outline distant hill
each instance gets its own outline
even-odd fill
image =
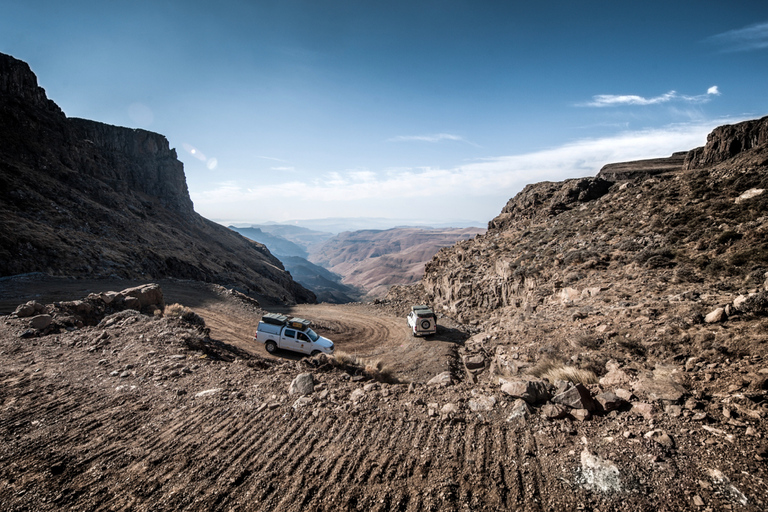
[[[278,224],[255,224],[250,228],[259,229],[266,233],[281,237],[294,243],[302,247],[309,252],[316,246],[321,244],[334,236],[333,232],[319,231],[296,225]]]
[[[256,227],[249,227],[241,228],[229,225],[229,229],[233,230],[250,239],[263,244],[269,248],[270,252],[277,256],[294,256],[306,259],[308,254],[304,247],[302,247],[287,239],[281,236],[265,232],[261,229]]]
[[[189,196],[183,166],[164,136],[149,131],[118,127],[84,119],[68,118],[47,96],[27,64],[8,55],[0,54],[0,245],[0,276],[37,272],[66,276],[150,279],[169,277],[205,281],[235,287],[260,298],[282,302],[315,302],[315,295],[294,281],[264,245],[249,240],[195,213]]]
[[[359,301],[365,295],[364,291],[350,285],[344,284],[341,276],[303,258],[280,256],[281,261],[295,280],[314,292],[319,302],[326,302],[339,304]]]
[[[459,241],[470,239],[486,230],[481,228],[443,229],[396,228],[387,230],[367,230],[342,233],[324,243],[310,254],[311,261],[343,276],[343,283],[363,289],[371,298],[385,295],[390,286],[397,284],[409,284],[418,281],[423,274],[425,265],[443,247],[451,246]]]
[[[354,302],[360,299],[364,294],[354,287],[341,283],[343,277],[307,260],[308,253],[304,247],[277,234],[266,232],[259,227],[240,227],[230,226],[229,228],[254,241],[264,244],[282,263],[293,279],[314,292],[319,302],[342,303]],[[301,243],[311,244],[326,238],[331,235],[293,226],[272,225],[265,228],[273,227],[277,231],[292,236]]]

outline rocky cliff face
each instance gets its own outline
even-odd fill
[[[611,181],[630,180],[641,177],[677,171],[683,168],[688,151],[684,151],[675,153],[669,157],[608,164],[603,167],[598,174],[598,177]]]
[[[183,214],[190,214],[193,210],[193,205],[189,195],[182,163],[177,158],[176,150],[170,148],[168,140],[162,135],[144,130],[112,126],[90,120],[71,118],[69,123],[76,137],[93,146],[103,159],[97,162],[87,159],[81,162],[80,170],[110,185],[116,192],[125,194],[135,190],[158,198],[163,206]]]
[[[706,146],[689,151],[684,164],[684,169],[697,169],[718,164],[736,156],[743,152],[768,144],[768,115],[758,120],[752,120],[732,125],[725,125],[717,128],[708,135]]]
[[[0,235],[0,277],[30,272],[44,272],[57,275],[151,279],[169,277],[200,280],[238,287],[264,298],[290,302],[314,302],[314,295],[293,281],[282,265],[266,248],[196,214],[189,196],[182,164],[164,136],[147,131],[112,126],[82,119],[70,119],[46,96],[27,64],[0,53]]]

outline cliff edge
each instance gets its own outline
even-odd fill
[[[280,263],[263,245],[251,241],[197,214],[190,199],[182,164],[164,136],[144,130],[118,127],[84,119],[68,118],[54,102],[48,99],[28,64],[0,53],[0,170],[0,277],[35,272],[80,277],[116,277],[136,279],[178,278],[205,281],[239,288],[256,296],[282,302],[315,302],[315,296],[293,280]]]

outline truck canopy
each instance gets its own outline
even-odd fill
[[[416,305],[411,308],[414,313],[420,318],[434,317],[436,316],[432,310],[428,306],[424,305]]]

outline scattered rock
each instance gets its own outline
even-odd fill
[[[478,354],[464,356],[464,364],[467,369],[470,370],[480,369],[485,367],[485,358],[483,354],[478,353]]]
[[[314,376],[310,373],[302,373],[293,379],[289,387],[289,395],[310,395],[314,390]]]
[[[220,392],[222,390],[219,388],[213,388],[215,389],[210,389],[199,392],[195,394],[195,398],[199,398],[212,395]]]
[[[296,410],[307,405],[310,405],[312,402],[312,398],[308,396],[301,396],[293,403],[292,407],[295,411]]]
[[[595,397],[595,401],[599,404],[603,411],[608,412],[618,409],[624,404],[626,403],[626,400],[618,396],[612,392],[604,392],[599,394]]]
[[[763,194],[766,190],[764,189],[753,188],[746,191],[736,198],[734,201],[737,204],[748,200]]]
[[[657,429],[648,432],[642,436],[646,439],[650,439],[663,446],[670,449],[674,447],[674,442],[672,438],[665,432],[661,430]]]
[[[568,417],[568,413],[565,407],[561,405],[557,404],[547,403],[541,409],[541,414],[546,418],[551,420],[562,419]]]
[[[718,323],[723,321],[726,319],[725,308],[719,307],[714,310],[706,315],[704,319],[705,323]]]
[[[470,399],[467,404],[469,408],[472,412],[479,412],[488,411],[493,409],[496,403],[496,399],[491,396],[487,396],[481,395]]]
[[[40,304],[35,301],[30,301],[26,303],[19,305],[13,313],[15,315],[19,318],[23,318],[32,316],[38,313],[40,313],[44,310],[44,306]]]
[[[507,419],[508,422],[513,420],[524,419],[530,416],[531,412],[531,408],[525,400],[521,399],[517,399],[513,403],[510,414]]]
[[[588,420],[591,416],[591,412],[586,409],[574,409],[570,411],[570,415],[575,419],[582,422]]]
[[[432,386],[445,387],[453,385],[453,379],[450,371],[446,371],[439,374],[434,377],[427,382],[427,385]]]
[[[639,402],[633,402],[631,410],[636,413],[642,416],[647,420],[652,420],[656,419],[657,415],[657,410],[652,404]]]
[[[444,404],[440,411],[440,415],[444,417],[452,417],[456,415],[459,411],[459,407],[454,403],[449,403]]]
[[[610,492],[616,492],[622,490],[619,471],[616,465],[608,460],[602,459],[585,448],[581,453],[581,460],[580,483],[586,488],[593,491]]]
[[[53,320],[51,315],[46,314],[42,314],[32,317],[29,321],[29,326],[34,329],[43,330],[50,326]]]
[[[364,399],[366,395],[365,391],[361,388],[358,388],[351,392],[349,397],[352,402],[359,402]]]
[[[583,384],[578,383],[565,391],[553,397],[552,402],[564,405],[572,409],[585,409],[589,411],[594,411],[596,407],[589,391]]]

